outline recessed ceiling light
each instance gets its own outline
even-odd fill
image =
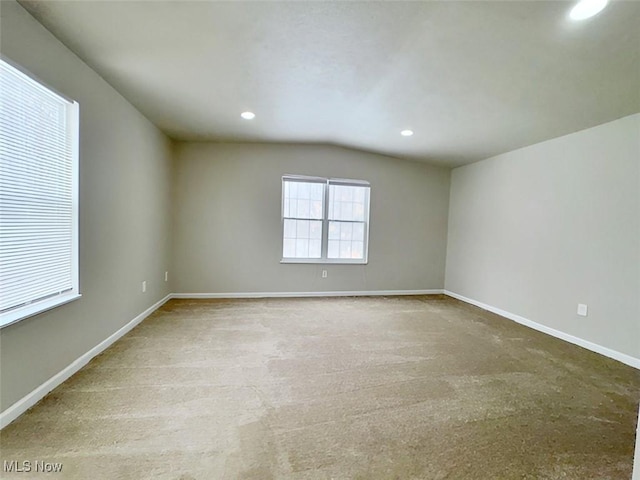
[[[411,136],[415,133],[411,130],[407,129],[405,130],[403,130],[399,133],[403,136],[407,136],[405,137]]]
[[[256,117],[254,113],[249,111],[246,111],[241,113],[241,116],[243,119],[250,120]]]
[[[569,15],[572,20],[582,20],[591,17],[595,15],[604,9],[608,5],[608,0],[580,0],[572,9]]]

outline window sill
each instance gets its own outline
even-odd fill
[[[81,294],[74,292],[37,302],[5,313],[0,315],[0,329],[18,322],[29,317],[34,316],[62,305],[76,300],[80,298]]]
[[[280,261],[281,264],[308,264],[343,265],[365,265],[368,263],[368,259],[360,260],[338,259],[291,259],[287,258]]]

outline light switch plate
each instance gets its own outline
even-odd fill
[[[588,308],[586,304],[578,304],[577,313],[577,315],[586,317],[588,313]]]

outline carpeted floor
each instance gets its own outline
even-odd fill
[[[63,472],[44,476],[69,479],[454,479],[627,479],[631,476],[640,374],[630,367],[518,325],[506,319],[444,296],[406,297],[171,301],[7,428],[0,433],[1,460],[58,462],[63,463]],[[45,478],[36,472],[1,474],[2,478]]]

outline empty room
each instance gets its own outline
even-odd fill
[[[213,480],[218,479],[574,479],[640,480],[640,445],[636,442],[640,399],[640,2],[617,0],[527,1],[74,1],[0,0],[0,478]]]

